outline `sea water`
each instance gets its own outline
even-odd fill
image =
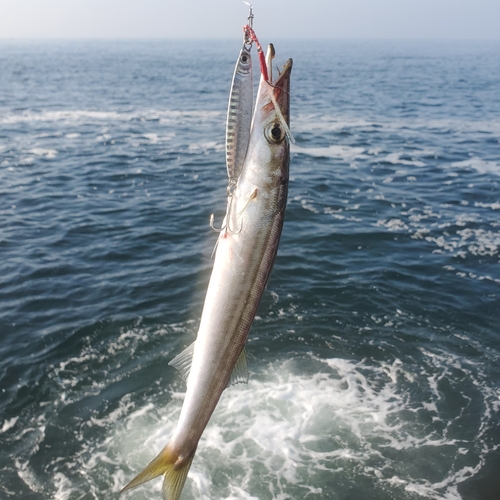
[[[297,142],[291,148],[289,201],[279,252],[248,340],[250,383],[227,388],[201,440],[183,494],[183,499],[498,500],[500,488],[500,43],[496,42],[320,41],[263,40],[275,42],[277,66],[292,56],[291,128]],[[119,490],[148,463],[168,441],[178,417],[186,385],[168,362],[195,338],[212,263],[211,255],[217,236],[208,226],[211,212],[221,221],[225,207],[225,116],[231,77],[241,40],[161,41],[1,41],[0,55],[0,498],[83,500],[116,498]],[[123,496],[136,500],[160,498],[161,478]]]

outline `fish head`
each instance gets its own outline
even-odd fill
[[[289,58],[275,80],[272,79],[272,60],[274,56],[274,47],[270,43],[267,53],[266,62],[269,81],[267,81],[261,76],[254,112],[250,140],[246,162],[250,161],[253,165],[252,169],[266,169],[271,176],[280,175],[283,180],[288,181],[288,170],[290,143],[289,119],[290,97],[290,78],[293,61]]]
[[[260,122],[285,121],[286,125],[279,123],[286,133],[289,123],[290,89],[290,78],[293,61],[292,59],[288,59],[283,68],[279,73],[278,77],[273,81],[272,61],[275,54],[274,46],[269,44],[266,57],[267,72],[269,80],[265,82],[263,74],[261,74],[255,109],[254,121],[259,120]],[[279,140],[276,129],[274,133],[270,136],[273,140]]]

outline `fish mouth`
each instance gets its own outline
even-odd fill
[[[285,64],[276,80],[273,84],[274,88],[274,95],[278,104],[284,115],[288,125],[289,123],[289,112],[290,90],[290,80],[291,72],[293,64],[293,60],[290,58]]]
[[[277,87],[283,87],[283,86],[286,80],[289,87],[290,76],[293,64],[293,59],[289,58],[283,67],[278,77],[274,83],[273,81],[273,85]]]
[[[273,75],[272,62],[275,56],[275,52],[274,45],[270,43],[267,50],[266,57],[266,62],[268,77],[273,86],[280,86],[282,80],[289,79],[291,71],[293,65],[293,61],[290,57],[287,61],[280,72],[278,69],[279,74],[276,80],[273,83]]]
[[[269,81],[270,83],[270,90],[273,94],[272,103],[269,103],[268,111],[274,108],[276,103],[279,108],[280,113],[286,122],[289,126],[289,113],[290,91],[290,79],[293,62],[291,58],[287,60],[283,67],[274,81],[272,77],[272,61],[275,55],[275,50],[273,44],[269,44],[266,56],[266,63]]]

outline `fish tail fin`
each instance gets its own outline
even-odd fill
[[[194,456],[194,452],[189,458],[181,460],[179,456],[167,445],[144,469],[120,491],[120,494],[124,492],[140,485],[161,475],[164,475],[164,479],[162,491],[164,500],[178,500],[184,485],[189,470]]]
[[[189,459],[185,460],[182,464],[171,468],[165,472],[162,490],[163,498],[165,500],[178,500],[180,496],[192,462],[195,455],[192,455]]]

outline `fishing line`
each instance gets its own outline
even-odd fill
[[[294,95],[288,91],[280,87],[273,85],[268,76],[267,65],[265,62],[265,57],[260,43],[253,29],[253,22],[254,18],[253,9],[253,5],[243,0],[243,3],[247,5],[250,10],[247,25],[243,26],[244,34],[244,42],[251,47],[252,43],[255,42],[257,48],[261,72],[264,79],[271,87],[278,88],[289,95],[289,97],[302,103],[306,106],[313,108],[320,112],[319,108],[311,106],[305,101]],[[271,91],[271,99],[277,113],[278,118],[284,129],[287,137],[290,143],[295,144],[296,142],[292,134],[290,129],[283,116],[275,98]],[[278,73],[280,73],[279,66],[276,66]]]

